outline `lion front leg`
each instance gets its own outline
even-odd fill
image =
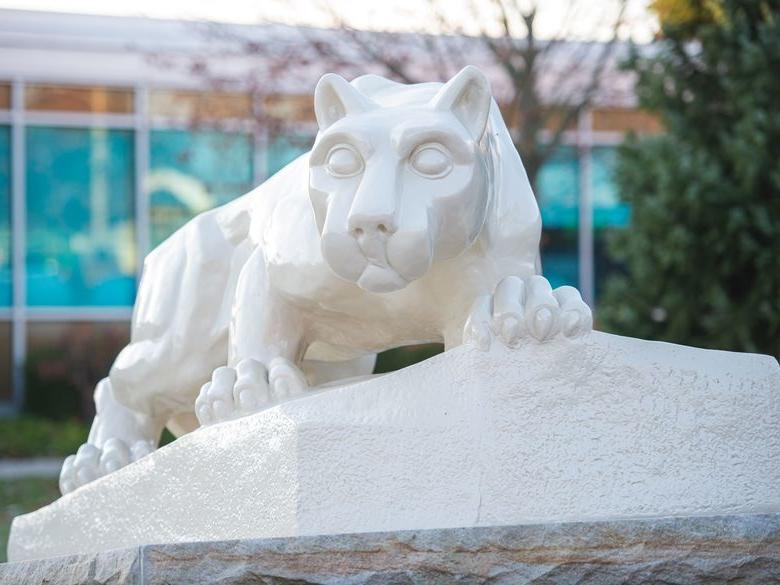
[[[96,479],[119,469],[141,458],[155,450],[165,421],[134,411],[118,401],[114,393],[110,378],[105,378],[96,385],[95,396],[96,414],[92,424],[87,442],[78,449],[77,453],[66,458],[60,473],[59,483],[60,491],[64,495]]]
[[[464,342],[471,342],[486,350],[490,347],[492,339],[496,337],[509,347],[514,347],[524,339],[532,339],[543,342],[561,335],[568,338],[576,338],[592,331],[592,313],[576,288],[569,286],[563,286],[553,290],[547,279],[540,275],[534,275],[525,279],[514,276],[506,277],[500,281],[492,295],[486,295],[476,298],[463,332]]]
[[[195,403],[195,413],[201,425],[208,425],[245,416],[301,395],[309,387],[306,378],[298,365],[303,353],[303,324],[299,310],[272,289],[268,281],[265,259],[262,249],[258,247],[253,252],[239,276],[233,307],[229,337],[229,355],[227,365],[215,369],[210,380],[203,385]]]

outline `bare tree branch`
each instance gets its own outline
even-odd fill
[[[576,121],[579,116],[591,103],[596,92],[600,87],[604,71],[609,61],[618,38],[618,31],[623,22],[623,17],[626,6],[626,0],[621,0],[619,13],[616,19],[610,41],[602,45],[601,50],[587,86],[578,98],[573,97],[566,102],[567,107],[566,112],[551,139],[546,145],[542,146],[542,157],[546,160],[561,143],[564,132]]]
[[[472,0],[468,8],[473,16],[468,24],[450,19],[447,4],[437,0],[428,0],[429,13],[440,34],[427,34],[421,26],[410,33],[359,31],[327,1],[319,0],[321,7],[333,22],[334,30],[298,27],[298,40],[281,42],[274,38],[243,37],[234,30],[224,27],[211,27],[207,32],[217,44],[258,58],[257,79],[250,84],[260,96],[278,93],[279,81],[288,78],[298,69],[333,70],[353,75],[366,71],[373,71],[405,83],[415,83],[433,78],[446,79],[466,64],[476,63],[504,77],[495,80],[502,89],[501,106],[508,128],[523,159],[531,182],[535,183],[539,170],[560,145],[566,132],[598,95],[613,57],[627,0],[621,0],[610,40],[604,43],[574,43],[568,40],[568,26],[578,18],[574,5],[582,7],[582,0],[570,0],[559,33],[551,38],[539,39],[537,19],[540,5],[534,0]],[[207,59],[192,59],[191,69],[216,87],[229,82],[225,76],[209,67]],[[279,121],[263,119],[258,123],[279,125]]]

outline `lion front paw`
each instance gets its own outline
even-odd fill
[[[578,291],[570,286],[563,286],[553,290],[547,279],[539,275],[535,275],[525,280],[514,276],[506,277],[498,284],[493,295],[486,295],[476,300],[464,330],[464,341],[475,343],[484,350],[489,348],[493,337],[497,337],[505,344],[512,347],[524,339],[532,338],[538,341],[545,341],[560,335],[570,338],[576,338],[592,331],[592,313]]]
[[[64,495],[82,486],[119,469],[133,462],[154,451],[154,446],[151,441],[138,440],[131,445],[118,438],[110,438],[100,447],[88,443],[84,444],[78,449],[77,453],[66,458],[60,473],[59,482],[60,491]]]
[[[242,417],[290,399],[302,393],[309,386],[301,370],[287,360],[280,358],[273,359],[267,368],[262,362],[249,358],[239,362],[235,368],[221,367],[214,370],[211,381],[204,384],[195,403],[195,412],[200,424],[204,426]]]

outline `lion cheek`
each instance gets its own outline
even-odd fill
[[[412,281],[420,278],[427,273],[432,263],[433,249],[432,235],[426,232],[398,232],[387,242],[387,257],[389,265],[407,281]]]
[[[366,268],[368,261],[361,252],[355,239],[345,233],[333,232],[327,230],[322,234],[321,247],[322,255],[333,272],[338,276],[351,282],[357,282]]]

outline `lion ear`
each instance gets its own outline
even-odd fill
[[[476,141],[480,141],[485,129],[491,102],[491,94],[489,82],[481,71],[473,66],[466,66],[442,87],[433,98],[431,103],[435,109],[451,111],[469,131]]]
[[[315,115],[320,129],[325,130],[334,123],[348,115],[366,112],[377,107],[377,105],[358,91],[343,78],[338,75],[330,73],[325,75],[319,80],[314,93],[314,105]]]

